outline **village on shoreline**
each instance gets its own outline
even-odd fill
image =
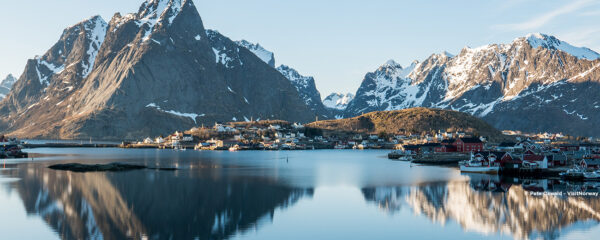
[[[505,175],[528,176],[557,176],[574,168],[578,169],[575,175],[569,177],[580,178],[584,171],[593,171],[600,168],[600,140],[591,138],[573,137],[560,134],[526,134],[514,131],[503,131],[503,139],[491,141],[485,136],[480,136],[472,132],[450,129],[444,131],[413,133],[371,133],[364,131],[339,131],[323,129],[279,120],[265,121],[235,122],[196,127],[186,131],[178,131],[167,136],[147,137],[143,141],[114,143],[83,143],[78,144],[66,143],[49,143],[37,144],[25,142],[18,142],[19,146],[26,148],[45,147],[100,147],[147,148],[185,150],[218,151],[271,150],[357,149],[389,149],[388,158],[395,160],[405,160],[414,163],[438,165],[461,165],[461,171],[490,172],[501,172]],[[19,157],[27,157],[26,153],[22,152],[16,143],[5,144],[0,150],[0,158]],[[3,136],[4,142],[9,142]]]
[[[238,151],[249,150],[302,150],[325,149],[388,149],[393,151],[387,156],[391,159],[409,160],[416,163],[431,164],[456,164],[474,156],[489,162],[489,158],[496,158],[502,164],[510,162],[514,169],[558,169],[550,172],[554,175],[572,165],[584,164],[590,168],[600,167],[600,139],[567,136],[562,134],[528,134],[516,131],[503,131],[504,139],[500,141],[489,141],[486,136],[478,136],[474,133],[451,129],[446,131],[393,134],[383,132],[375,133],[344,131],[330,131],[277,120],[272,121],[233,122],[226,124],[216,124],[210,127],[200,127],[181,132],[178,131],[168,136],[150,137],[138,142],[123,142],[119,147],[130,148],[153,148]]]

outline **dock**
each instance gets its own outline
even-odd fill
[[[35,144],[25,143],[21,145],[24,147],[22,148],[114,148],[119,147],[119,144],[95,143],[51,143]]]
[[[414,157],[413,163],[425,164],[436,165],[444,165],[457,164],[461,161],[469,159],[469,154],[463,153],[433,153],[429,154],[420,154]]]

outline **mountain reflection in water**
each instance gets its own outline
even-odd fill
[[[538,193],[598,192],[599,183],[578,183],[550,180],[501,179],[492,175],[461,174],[457,168],[419,165],[401,161],[391,161],[386,158],[387,151],[257,151],[237,152],[179,151],[144,149],[91,149],[35,149],[37,154],[54,154],[41,159],[10,162],[0,170],[0,230],[4,239],[124,239],[302,239],[483,239],[595,238],[600,230],[600,198],[545,195]],[[48,165],[58,162],[106,163],[115,161],[163,167],[179,167],[177,171],[140,170],[124,172],[75,173],[48,169]]]
[[[77,173],[51,170],[37,164],[26,164],[0,173],[7,178],[17,178],[21,180],[10,183],[18,192],[28,214],[38,215],[45,221],[64,239],[89,239],[101,238],[108,239],[139,238],[147,236],[151,239],[224,239],[240,231],[256,227],[258,222],[271,219],[275,209],[288,207],[304,196],[312,196],[312,189],[291,188],[270,180],[257,177],[246,177],[242,179],[224,175],[215,175],[214,171],[132,171],[125,173]]]
[[[588,197],[576,197],[568,196],[567,192],[597,192],[600,188],[600,183],[588,182],[570,182],[548,179],[534,180],[512,179],[501,179],[497,176],[474,174],[468,174],[470,181],[457,180],[416,186],[362,188],[363,195],[367,201],[376,203],[380,209],[393,214],[400,211],[403,206],[409,208],[416,214],[425,216],[435,223],[445,225],[447,221],[452,220],[460,224],[464,231],[476,232],[488,235],[500,233],[511,235],[515,238],[524,239],[555,239],[568,228],[587,227],[598,224],[600,220],[600,198],[592,196]]]

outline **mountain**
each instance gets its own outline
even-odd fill
[[[247,49],[215,31],[206,31],[194,3],[190,0],[147,0],[140,7],[137,13],[123,15],[116,13],[108,24],[101,17],[96,16],[65,29],[59,41],[42,56],[29,60],[22,75],[7,98],[0,102],[0,130],[19,137],[86,138],[138,138],[143,136],[164,134],[180,129],[187,129],[197,125],[228,121],[235,119],[266,118],[305,122],[314,118],[290,81]]]
[[[354,116],[373,111],[392,110],[423,106],[461,111],[480,117],[492,124],[495,128],[518,130],[529,132],[561,132],[573,135],[600,136],[600,129],[594,123],[600,121],[600,95],[596,94],[600,89],[600,55],[587,48],[575,47],[552,36],[541,34],[531,34],[514,40],[508,44],[493,44],[475,48],[465,47],[458,55],[454,56],[448,53],[434,54],[422,62],[416,62],[405,68],[390,60],[373,72],[367,73],[353,101],[349,103],[345,112],[345,116]]]
[[[353,101],[354,95],[350,93],[343,94],[341,93],[332,93],[326,97],[323,101],[323,105],[328,108],[340,110],[345,110],[349,102]]]
[[[239,40],[241,41],[236,41],[236,44],[243,47],[248,49],[263,61],[272,67],[275,67],[275,60],[273,52],[271,52],[263,48],[260,44],[256,44],[249,42],[245,40]]]
[[[12,74],[9,74],[4,80],[0,81],[0,100],[1,100],[6,97],[6,96],[10,91],[10,90],[14,84],[17,80]]]
[[[504,139],[502,133],[484,121],[468,114],[451,110],[433,109],[419,107],[407,109],[390,111],[379,111],[367,113],[356,117],[343,119],[319,121],[304,125],[308,127],[336,131],[351,131],[377,134],[381,132],[405,134],[426,132],[431,133],[453,129],[453,131],[466,131],[477,135],[484,136],[491,140],[500,140]]]
[[[321,101],[321,96],[319,92],[316,87],[314,78],[310,76],[304,76],[300,74],[294,69],[288,66],[284,65],[280,65],[277,69],[284,76],[291,81],[292,85],[296,88],[300,96],[304,101],[307,106],[317,115],[320,117],[328,118],[331,114],[329,110],[325,108],[325,107]]]
[[[285,65],[280,65],[276,69],[291,82],[298,92],[298,93],[305,103],[312,111],[316,115],[322,118],[330,118],[333,116],[332,112],[323,105],[321,101],[321,96],[316,87],[315,82],[313,77],[300,75],[297,70]],[[257,43],[256,44],[245,40],[235,41],[240,46],[245,47],[270,66],[275,67],[274,53],[268,50],[267,50]]]

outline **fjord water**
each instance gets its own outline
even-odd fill
[[[183,151],[144,149],[80,149],[30,149],[30,153],[41,154],[33,159],[4,161],[0,173],[0,227],[3,239],[121,239],[125,238],[170,239],[476,239],[486,238],[495,239],[593,239],[600,234],[600,198],[592,196],[575,197],[551,195],[563,192],[598,192],[598,184],[565,182],[551,179],[537,180],[499,178],[495,176],[460,173],[456,168],[418,165],[386,159],[386,151],[330,150],[302,151],[247,151],[241,152]],[[164,167],[178,167],[177,171],[140,170],[123,172],[77,173],[51,170],[46,167],[57,162],[106,163],[116,161]]]

